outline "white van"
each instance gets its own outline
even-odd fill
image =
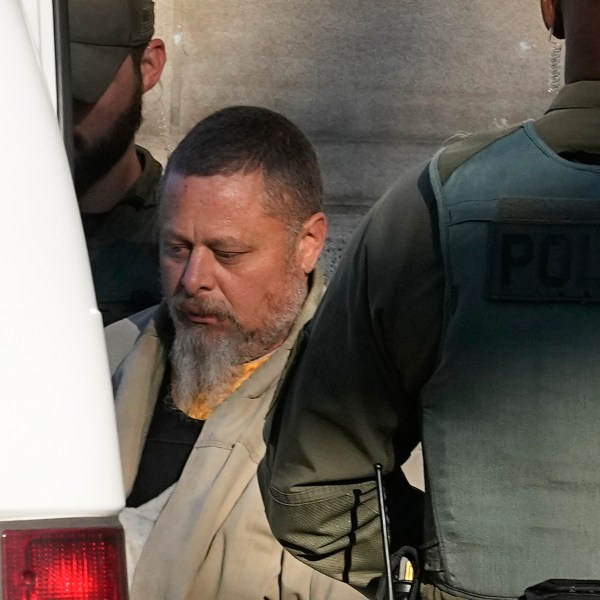
[[[2,61],[0,104],[1,133],[0,256],[1,272],[0,317],[1,352],[0,383],[3,392],[0,402],[0,595],[3,600],[126,600],[127,590],[123,534],[117,518],[124,502],[113,402],[101,317],[97,309],[88,259],[66,151],[56,113],[65,116],[65,139],[70,140],[70,95],[68,91],[68,71],[58,63],[68,61],[65,2],[54,0],[0,0],[0,54]]]

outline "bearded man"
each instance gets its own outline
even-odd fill
[[[106,325],[157,303],[161,298],[158,270],[158,246],[156,190],[161,174],[162,167],[147,150],[135,145],[134,137],[142,121],[142,95],[159,81],[165,62],[165,47],[161,39],[152,39],[154,28],[154,6],[152,0],[69,0],[73,105],[74,179],[87,242],[98,305]]]
[[[160,188],[160,254],[164,303],[106,328],[111,362],[121,362],[114,376],[117,415],[128,507],[121,514],[128,542],[131,600],[349,599],[363,597],[346,585],[315,572],[286,553],[269,531],[256,478],[256,466],[264,454],[263,425],[282,369],[299,331],[312,314],[323,292],[322,274],[315,268],[328,229],[322,209],[322,183],[316,156],[310,142],[296,126],[279,114],[256,107],[232,107],[214,113],[194,127],[170,157]]]

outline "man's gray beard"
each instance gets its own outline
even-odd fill
[[[306,279],[290,277],[289,281],[281,284],[290,286],[290,291],[286,297],[277,301],[271,298],[267,299],[271,316],[261,331],[245,330],[232,313],[221,306],[203,302],[203,306],[225,318],[230,328],[226,333],[217,336],[203,325],[189,325],[177,310],[178,297],[171,298],[167,304],[175,329],[175,337],[170,355],[173,370],[172,395],[176,406],[184,412],[189,412],[197,396],[202,396],[206,403],[214,408],[242,373],[244,364],[263,356],[285,340],[302,307],[306,294]]]

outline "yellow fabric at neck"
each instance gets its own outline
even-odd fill
[[[271,356],[268,354],[255,360],[242,365],[242,371],[239,377],[233,382],[231,386],[220,393],[218,398],[212,397],[209,402],[207,395],[201,394],[195,398],[191,408],[187,413],[189,417],[199,420],[206,420],[214,410],[221,403],[241,386],[252,374],[260,366]]]

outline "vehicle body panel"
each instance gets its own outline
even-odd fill
[[[35,11],[30,4],[25,12],[19,0],[3,0],[0,12],[0,51],[4,57],[0,111],[3,143],[0,236],[1,285],[0,310],[2,398],[0,404],[0,521],[61,517],[86,517],[118,514],[124,502],[113,402],[101,315],[97,309],[85,241],[70,172],[52,97],[52,72],[46,81],[41,69],[49,60],[48,12],[49,0],[40,0]],[[45,23],[27,27],[25,15]],[[30,36],[43,31],[37,41]]]

